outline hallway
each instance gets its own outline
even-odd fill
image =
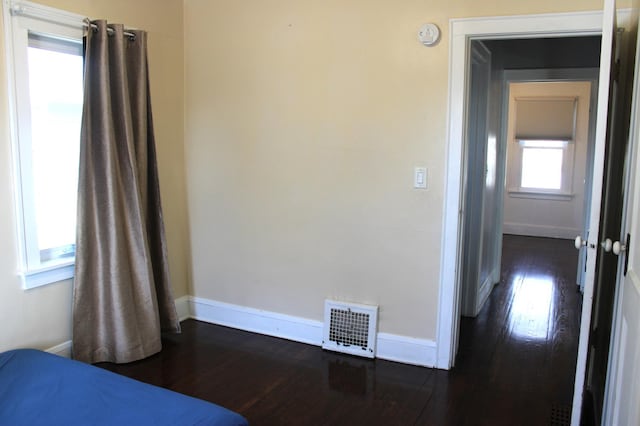
[[[580,296],[575,284],[577,254],[571,241],[536,238],[505,236],[504,245],[502,282],[497,285],[477,319],[463,319],[457,367],[450,371],[424,368],[377,359],[373,360],[324,351],[318,347],[190,320],[184,321],[182,335],[164,335],[162,352],[142,361],[125,365],[103,364],[99,366],[130,377],[223,405],[244,415],[252,425],[399,425],[416,425],[559,426],[567,424],[572,395],[579,326]]]
[[[564,424],[570,415],[578,341],[581,304],[581,296],[575,283],[578,253],[573,246],[574,241],[505,235],[503,239],[503,252],[500,284],[496,286],[478,317],[462,319],[459,351],[456,366],[447,378],[449,382],[464,381],[465,396],[460,395],[453,399],[462,413],[475,412],[479,419],[475,422],[465,414],[457,415],[455,407],[449,409],[447,424],[505,424],[504,419],[513,419],[515,424]]]

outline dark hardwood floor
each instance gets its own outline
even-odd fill
[[[164,336],[164,351],[146,360],[126,365],[103,364],[99,366],[136,379],[217,403],[244,415],[253,425],[567,425],[572,396],[579,327],[581,298],[575,284],[577,254],[572,241],[504,236],[502,280],[495,288],[482,312],[475,319],[463,318],[457,366],[450,371],[423,368],[380,360],[368,360],[324,351],[317,347],[240,331],[191,320],[184,321],[182,334]]]

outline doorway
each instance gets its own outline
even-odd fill
[[[581,268],[575,268],[558,282],[556,276],[547,276],[539,271],[554,270],[553,260],[560,256],[549,257],[545,251],[535,250],[535,241],[526,237],[560,238],[547,243],[564,247],[564,264],[578,264],[578,252],[573,250],[572,239],[585,228],[590,202],[583,194],[589,194],[593,161],[593,130],[595,126],[595,107],[600,49],[600,36],[471,41],[471,53],[475,51],[474,44],[481,44],[491,58],[492,83],[488,87],[489,96],[477,95],[474,61],[470,61],[469,120],[465,168],[466,188],[463,240],[462,316],[478,317],[477,321],[461,318],[462,345],[469,345],[469,329],[475,334],[501,335],[503,346],[496,345],[496,351],[508,351],[502,356],[494,354],[491,359],[510,359],[506,354],[521,351],[527,353],[536,362],[535,350],[548,345],[552,347],[566,345],[572,349],[572,354],[564,354],[564,363],[568,359],[573,367],[556,371],[557,379],[569,383],[551,405],[559,412],[570,412],[577,350],[577,326],[573,334],[548,335],[549,329],[557,325],[557,312],[564,312],[563,319],[574,325],[580,323],[580,310],[566,298],[550,296],[572,290],[575,298],[580,297],[577,286]],[[524,181],[525,149],[543,141],[560,144],[557,150],[564,161],[559,167],[562,177],[556,190],[533,188]],[[527,236],[520,240],[532,245],[526,261],[538,266],[538,271],[516,271],[515,275],[522,281],[516,286],[509,277],[510,267],[502,268],[502,248],[514,249],[503,245],[503,227],[507,234]],[[470,264],[497,277],[486,293],[486,283],[473,281],[474,276],[465,270]],[[503,312],[494,305],[502,302],[511,304],[499,320],[486,321],[487,312]],[[503,277],[500,293],[507,291],[509,297],[489,297],[494,285],[500,281],[500,269]],[[480,303],[474,312],[464,303],[475,290]],[[475,97],[488,100],[485,114],[470,110],[479,102]],[[488,124],[479,127],[473,116],[486,116]],[[480,227],[469,226],[471,218],[480,223]],[[483,127],[489,129],[484,135],[476,136]],[[469,357],[469,347],[459,353]],[[551,172],[547,163],[544,169],[545,176]],[[524,60],[516,52],[528,52]],[[550,381],[545,385],[555,389],[554,382]],[[539,220],[544,216],[554,216],[549,220]],[[491,301],[483,311],[485,300]],[[562,280],[571,280],[569,287]],[[472,155],[480,151],[485,156]],[[475,143],[484,147],[468,146]]]
[[[596,133],[593,186],[590,219],[592,239],[598,234],[600,207],[600,191],[604,166],[604,153],[609,82],[611,49],[615,23],[615,3],[607,1],[603,12],[551,15],[524,16],[503,18],[480,18],[476,20],[451,21],[451,49],[448,164],[443,231],[442,273],[438,330],[437,367],[448,369],[453,365],[458,346],[458,333],[460,321],[461,267],[461,241],[464,217],[468,212],[461,195],[464,191],[465,164],[462,160],[465,147],[465,130],[462,125],[466,120],[466,108],[468,57],[468,48],[471,40],[557,37],[578,37],[603,35],[603,58],[599,86],[602,100],[598,105],[598,123]],[[594,256],[589,256],[585,292],[586,297],[582,315],[582,324],[578,357],[578,366],[583,372],[576,376],[576,389],[582,389],[584,365],[593,284]],[[589,253],[596,252],[598,245],[590,240],[587,246]],[[582,394],[578,393],[573,405],[574,410],[581,406]]]
[[[460,194],[463,186],[463,160],[465,105],[466,93],[468,49],[470,39],[493,38],[524,38],[538,36],[542,33],[548,36],[597,36],[601,34],[603,13],[600,12],[554,15],[521,16],[508,18],[480,18],[476,20],[465,19],[451,22],[451,49],[448,162],[446,181],[445,205],[442,244],[441,265],[441,277],[437,339],[437,353],[436,366],[445,369],[452,368],[458,347],[458,332],[460,320],[459,303],[461,290],[458,285],[461,269],[458,262],[461,258],[460,232],[463,216],[463,201]]]
[[[595,115],[588,112],[596,107],[600,36],[470,41],[466,147],[464,155],[464,209],[462,246],[461,315],[473,317],[479,314],[493,287],[500,280],[500,260],[503,229],[510,234],[571,239],[583,234],[584,224],[588,219],[589,198],[585,199],[585,187],[590,188],[591,170],[586,164],[592,164]],[[556,153],[562,162],[557,188],[535,188],[523,181],[520,171],[529,164],[523,161],[532,153]],[[556,150],[528,147],[545,142],[559,144]],[[538,176],[549,177],[549,161],[544,168]]]

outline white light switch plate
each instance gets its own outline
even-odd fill
[[[427,189],[428,173],[427,168],[423,167],[415,167],[414,172],[414,189]]]

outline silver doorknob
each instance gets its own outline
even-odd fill
[[[625,251],[627,247],[625,246],[627,245],[622,244],[618,241],[615,241],[612,246],[612,250],[615,255],[619,255],[620,253]]]
[[[611,239],[607,238],[606,240],[601,243],[601,247],[603,248],[606,253],[611,252],[613,245],[613,243]]]
[[[578,235],[575,239],[574,244],[576,249],[580,250],[582,247],[587,245],[587,241],[582,239],[581,236]]]

